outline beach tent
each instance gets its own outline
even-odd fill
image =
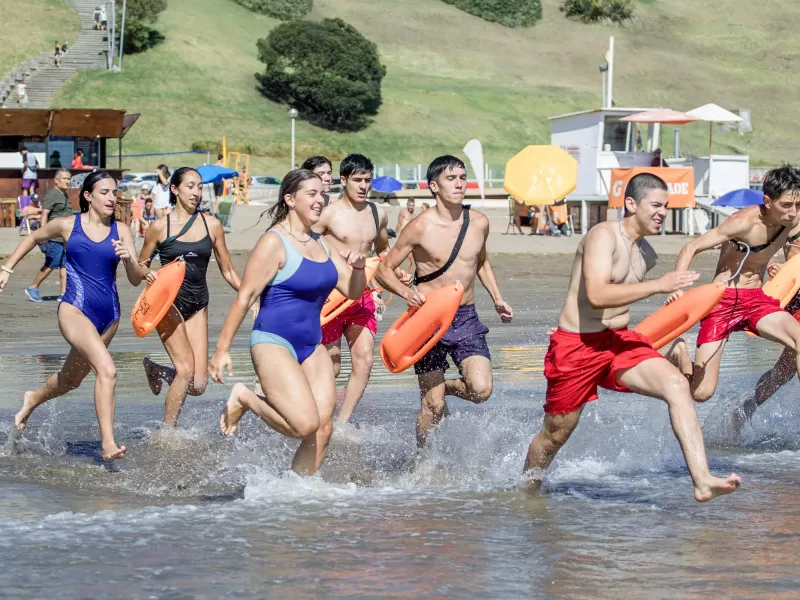
[[[723,123],[740,122],[744,120],[741,117],[713,103],[710,103],[687,112],[686,114],[693,116],[700,120],[709,122],[709,154],[711,154],[713,130],[713,123]]]

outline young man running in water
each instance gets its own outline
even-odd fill
[[[667,403],[673,431],[679,442],[693,482],[696,501],[707,501],[718,495],[734,492],[741,480],[734,473],[723,479],[709,474],[701,429],[687,381],[672,364],[654,350],[645,337],[627,329],[630,304],[659,293],[671,293],[691,285],[700,276],[693,272],[671,272],[655,280],[645,281],[645,274],[655,266],[656,254],[643,237],[658,234],[667,213],[668,196],[666,183],[655,175],[645,173],[633,177],[626,187],[624,219],[597,224],[580,243],[574,260],[566,299],[544,360],[544,369],[547,385],[544,421],[541,430],[531,442],[523,470],[531,476],[529,489],[538,489],[545,471],[577,426],[584,406],[598,397],[598,386],[615,391],[636,393],[662,399]]]
[[[384,210],[367,200],[371,184],[373,164],[366,156],[351,153],[340,164],[340,177],[343,190],[342,198],[326,207],[314,228],[314,232],[326,235],[326,240],[342,253],[353,251],[369,256],[374,252],[379,255],[388,249],[387,216]],[[373,365],[374,344],[377,327],[375,313],[376,307],[371,291],[368,287],[360,299],[323,327],[322,343],[326,345],[334,365],[335,376],[339,375],[341,364],[341,341],[343,336],[347,340],[352,360],[352,372],[345,392],[344,401],[335,420],[337,425],[347,422],[360,401],[368,383]]]
[[[679,272],[686,271],[697,254],[721,245],[716,271],[715,282],[727,285],[724,296],[718,305],[701,323],[694,363],[690,361],[685,343],[680,339],[675,342],[668,355],[690,381],[693,397],[700,403],[712,397],[717,386],[722,354],[729,336],[733,331],[747,331],[784,345],[790,351],[796,372],[800,372],[800,359],[797,352],[800,347],[800,323],[780,307],[778,300],[767,296],[762,290],[762,282],[769,260],[784,245],[791,230],[796,226],[800,207],[800,170],[787,165],[767,172],[763,184],[764,204],[745,208],[737,212],[718,227],[689,242],[680,252],[675,269]],[[682,292],[678,291],[670,297],[669,301],[676,299]]]
[[[436,200],[436,206],[422,213],[405,225],[395,245],[380,264],[378,276],[386,289],[406,299],[410,307],[420,307],[426,300],[424,294],[459,281],[465,286],[461,305],[447,333],[415,366],[421,395],[421,406],[417,426],[417,446],[424,446],[430,432],[448,413],[445,395],[456,396],[474,403],[482,403],[490,397],[493,383],[489,349],[486,340],[488,329],[480,320],[474,305],[474,284],[476,275],[491,296],[495,309],[506,324],[514,317],[511,307],[503,300],[486,253],[486,241],[489,231],[489,222],[486,216],[462,204],[467,186],[467,172],[464,162],[453,156],[447,155],[436,158],[428,167],[427,178],[430,190]],[[396,277],[395,270],[412,253],[417,270],[414,279],[418,289],[408,288]],[[445,380],[448,353],[460,369],[461,378]]]

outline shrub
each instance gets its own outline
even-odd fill
[[[313,0],[233,0],[237,3],[255,12],[261,13],[274,18],[285,21],[302,18],[312,10],[313,6]]]
[[[167,0],[128,0],[127,5],[124,38],[124,52],[129,53],[135,53],[142,52],[156,45],[164,40],[164,36],[159,32],[151,27],[156,21],[158,17],[167,7]],[[121,16],[122,2],[117,2],[118,10],[117,23],[121,25]]]
[[[609,20],[616,23],[623,23],[629,20],[633,17],[633,6],[630,0],[565,0],[559,8],[567,17],[576,19],[586,23],[596,22],[605,19]]]
[[[295,21],[281,24],[273,29],[266,38],[260,39],[257,44],[259,60],[266,64],[265,73],[256,75],[260,90],[267,98],[296,108],[303,119],[325,128],[340,131],[355,131],[365,128],[371,121],[367,118],[376,114],[382,102],[381,85],[386,69],[381,65],[376,45],[368,40],[352,26],[339,19],[325,19],[321,22]]]
[[[443,0],[462,10],[488,21],[495,22],[508,27],[525,27],[534,25],[542,16],[541,0]]]

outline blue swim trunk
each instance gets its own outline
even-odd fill
[[[45,258],[44,268],[55,269],[59,269],[64,268],[65,250],[63,242],[56,242],[51,240],[46,242],[44,250]]]
[[[482,356],[491,360],[489,349],[486,339],[486,333],[490,330],[480,320],[474,305],[466,305],[459,308],[453,321],[447,332],[427,354],[414,365],[415,373],[419,375],[436,371],[446,371],[449,367],[447,359],[447,354],[451,356],[456,365],[460,367],[461,363],[467,358],[473,356]]]

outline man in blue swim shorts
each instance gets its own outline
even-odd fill
[[[410,307],[420,307],[425,301],[425,293],[460,281],[464,288],[461,305],[447,333],[415,366],[421,393],[421,406],[417,426],[417,446],[424,446],[430,432],[447,414],[446,395],[456,396],[474,403],[482,403],[490,397],[492,390],[491,360],[486,335],[488,328],[480,320],[474,305],[474,285],[476,275],[491,296],[496,310],[505,324],[513,318],[512,308],[503,300],[486,252],[486,241],[489,231],[488,217],[462,204],[468,183],[465,163],[456,157],[447,155],[435,159],[428,168],[427,177],[430,190],[436,201],[435,207],[423,212],[404,227],[396,243],[379,266],[378,277],[388,291],[405,298]],[[414,279],[415,289],[407,287],[396,277],[395,270],[411,253],[417,269]],[[461,375],[458,379],[444,379],[448,367],[447,354],[456,363]]]

